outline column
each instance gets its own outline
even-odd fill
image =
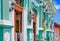
[[[54,40],[54,20],[53,16],[51,20],[52,26],[52,40]]]
[[[37,29],[41,28],[39,26],[39,18],[40,16],[39,15],[40,11],[38,7],[37,14],[37,18],[36,27],[36,31],[37,33],[35,34],[40,34],[38,32],[39,30]]]
[[[28,15],[27,20],[28,25],[27,23],[28,26],[27,29],[27,41],[34,41],[34,37],[33,30],[33,24],[32,13],[33,12],[31,6],[32,8],[31,0],[27,0],[27,8],[28,12],[27,17]],[[28,20],[28,18],[29,18],[29,19]]]
[[[40,9],[39,12],[39,27],[42,28],[42,15],[43,7],[41,6],[38,8]]]
[[[50,14],[49,17],[50,15],[49,20],[49,29],[51,30],[50,33],[50,41],[52,41],[52,27],[51,20],[52,16]]]
[[[26,6],[27,0],[22,0],[22,7],[24,7],[23,11],[22,12],[22,29],[23,37],[23,41],[27,41],[27,9],[26,11],[27,4]]]
[[[38,27],[39,31],[39,41],[43,41],[43,33],[44,31],[42,27],[42,22],[43,20],[42,19],[43,15],[42,17],[43,12],[42,14],[43,10],[43,7],[41,5],[39,8],[39,29]]]
[[[50,23],[49,19],[50,21],[49,17],[49,13],[50,15],[49,11],[46,11],[46,14],[47,18],[46,16],[47,22],[46,27],[47,25],[46,34],[46,41],[50,41],[50,35],[51,37],[50,32],[51,32],[50,27]]]
[[[23,41],[27,41],[27,10],[23,9],[22,18],[22,29],[23,31],[22,30],[23,34]]]

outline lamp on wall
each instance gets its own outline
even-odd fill
[[[13,1],[9,3],[9,12],[13,11],[15,3]]]

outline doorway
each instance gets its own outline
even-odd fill
[[[18,41],[23,41],[21,39],[22,35],[21,37],[22,31],[22,12],[16,11],[15,9],[15,26],[14,24],[15,28],[15,40]]]
[[[36,14],[34,12],[33,24],[33,29],[34,37],[34,41],[35,41],[36,29]]]

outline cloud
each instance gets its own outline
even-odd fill
[[[55,0],[54,2],[54,6],[56,9],[60,9],[60,4],[59,6]]]
[[[60,9],[60,5],[56,5],[54,6],[56,9]]]

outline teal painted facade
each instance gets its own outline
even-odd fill
[[[0,0],[0,41],[12,41],[11,38],[11,36],[12,38],[11,33],[12,35],[11,30],[13,26],[13,24],[12,26],[9,20],[9,0]],[[7,38],[8,36],[8,40]]]
[[[33,9],[36,9],[36,12],[35,13],[37,17],[39,18],[39,20],[38,19],[39,23],[35,25],[38,25],[39,24],[37,31],[38,30],[39,41],[44,41],[44,36],[43,36],[44,31],[46,31],[46,37],[45,37],[46,41],[52,41],[54,39],[53,37],[55,36],[53,36],[53,33],[55,33],[53,31],[54,28],[53,29],[54,19],[52,20],[51,18],[54,18],[54,16],[52,16],[52,14],[55,14],[54,7],[53,5],[55,5],[53,4],[53,0],[45,0],[45,1],[42,1],[42,0],[33,0],[32,2],[31,0],[27,0],[27,1],[24,0],[22,4],[25,5],[23,7],[26,8],[28,12],[27,13],[28,13],[28,16],[27,16],[27,25],[28,25],[28,28],[27,28],[27,41],[30,41],[29,37],[30,38],[29,33],[31,33],[33,31],[33,26],[32,29],[30,28],[30,29],[28,29],[30,25],[31,26],[31,20],[33,19],[31,17],[32,17],[32,12],[34,11]],[[44,30],[43,25],[44,23],[43,23],[43,17],[44,17],[44,21],[46,21],[45,27],[46,26],[45,30]],[[48,3],[49,1],[51,4],[50,4],[51,8],[50,7],[47,7],[48,5],[45,4],[46,2]],[[52,9],[52,11],[54,11],[54,12],[51,13],[50,9]],[[35,4],[34,2],[36,2]],[[44,9],[46,10],[44,11]],[[31,10],[33,11],[31,12]],[[43,15],[45,15],[43,16]],[[45,2],[45,3],[44,2]],[[53,4],[53,5],[52,5]],[[27,7],[27,8],[26,7]],[[47,8],[46,8],[47,7]],[[31,30],[31,31],[30,31]]]
[[[31,33],[33,33],[33,30],[32,29],[27,29],[27,41],[33,41],[34,39],[32,39],[33,38],[33,35]],[[32,38],[31,37],[32,37]]]
[[[0,16],[1,14],[1,0],[0,1]],[[1,20],[1,15],[0,18]]]
[[[39,14],[40,18],[39,16],[39,27],[42,27],[42,15],[43,7],[41,5],[39,8],[40,13]]]
[[[0,14],[1,18],[0,16],[1,20],[8,20],[9,18],[9,7],[8,9],[9,5],[9,0],[0,0],[0,9],[1,7],[0,12]]]
[[[10,41],[12,41],[11,38],[11,36],[12,38],[11,33],[12,35],[11,30],[13,26],[1,25],[0,23],[0,41],[8,41],[6,40],[10,39]],[[8,38],[8,39],[5,38],[9,37]]]
[[[30,15],[31,10],[34,11],[34,8],[37,11],[35,12],[36,16],[41,16],[39,17],[40,19],[38,20],[40,25],[39,25],[39,28],[42,28],[42,11],[43,11],[43,7],[41,6],[39,8],[38,6],[35,6],[34,2],[32,2],[31,0],[23,1],[27,3],[23,3],[27,5],[24,5],[25,8],[27,6],[27,10],[28,10],[28,17],[27,20],[28,20],[28,23],[27,24],[28,24],[28,26],[31,25],[31,15]],[[33,31],[33,26],[32,29],[31,28],[29,29],[29,27],[27,28],[27,41],[32,41],[30,40],[30,36],[29,35]],[[41,39],[39,41],[42,41],[43,40],[43,35],[42,34],[43,33],[43,30],[39,30],[39,34],[38,34],[40,38],[42,38],[42,40]],[[29,16],[30,15],[30,17]],[[28,19],[28,18],[30,18]],[[30,20],[29,20],[30,19]],[[42,36],[41,35],[42,35]]]
[[[2,17],[3,15],[2,20],[9,20],[9,0],[1,0],[3,1],[2,4],[2,8],[3,6],[2,11],[3,9],[2,13],[3,11],[2,15]]]
[[[54,28],[53,28],[53,25],[54,25],[54,19],[52,19],[53,17],[52,17],[52,13],[48,9],[49,7],[45,11],[44,10],[47,6],[44,2],[46,2],[46,1],[49,2],[50,0],[45,0],[45,1],[42,1],[42,0],[34,0],[32,1],[32,0],[22,0],[22,5],[21,5],[23,7],[23,9],[26,9],[27,10],[27,13],[26,13],[23,15],[23,19],[25,17],[26,19],[23,20],[26,24],[23,24],[25,26],[26,25],[26,27],[24,27],[25,28],[23,33],[26,35],[27,39],[25,38],[25,35],[24,38],[26,39],[24,41],[33,41],[34,38],[33,38],[34,36],[31,36],[31,35],[38,35],[39,40],[38,41],[45,41],[44,39],[44,36],[43,35],[46,30],[46,33],[45,34],[46,34],[46,37],[45,37],[46,41],[52,41],[54,39],[54,32],[53,32]],[[5,21],[9,21],[9,0],[0,0],[0,19],[1,21],[5,20]],[[12,33],[11,33],[11,30],[13,26],[12,25],[7,25],[8,23],[7,24],[0,24],[0,41],[6,41],[4,39],[5,36],[4,37],[5,33],[7,33],[8,32],[10,36],[10,41],[12,41],[12,36],[11,36]],[[36,14],[36,17],[38,20],[37,21],[39,21],[39,23],[36,24],[36,28],[38,28],[38,29],[36,29],[38,31],[38,34],[37,34],[37,32],[36,32],[36,34],[33,33],[33,31],[34,29],[33,29],[33,17],[34,17],[34,14],[32,14],[33,12]],[[46,21],[46,24],[43,23],[43,17],[44,17],[44,21]],[[46,27],[44,30],[43,25],[44,24]],[[53,4],[53,0],[51,0],[52,2],[51,4]],[[49,24],[51,25],[51,28],[50,27]],[[53,10],[52,8],[49,8]],[[36,10],[35,13],[34,10]],[[53,5],[51,7],[53,7]],[[53,12],[55,14],[55,12]],[[39,26],[37,27],[37,25]],[[45,12],[43,13],[43,12]],[[25,16],[25,15],[27,15]],[[49,17],[49,16],[51,16]],[[27,32],[25,33],[25,32]],[[48,11],[49,11],[49,12]],[[44,16],[43,16],[44,15]],[[49,29],[49,30],[48,30]]]
[[[10,36],[10,41],[11,41],[11,28],[7,28],[9,27],[5,28],[4,27],[3,32],[4,35],[3,35],[5,39],[5,35],[6,33],[10,33],[9,34],[8,39]],[[5,41],[4,38],[3,40]],[[7,35],[8,35],[8,34],[7,34]]]
[[[1,6],[2,8],[1,4],[1,0],[0,1],[0,21],[1,19]]]
[[[0,41],[3,41],[3,28],[0,28]]]
[[[43,30],[39,30],[39,41],[44,41],[43,37],[43,33],[44,31]]]

